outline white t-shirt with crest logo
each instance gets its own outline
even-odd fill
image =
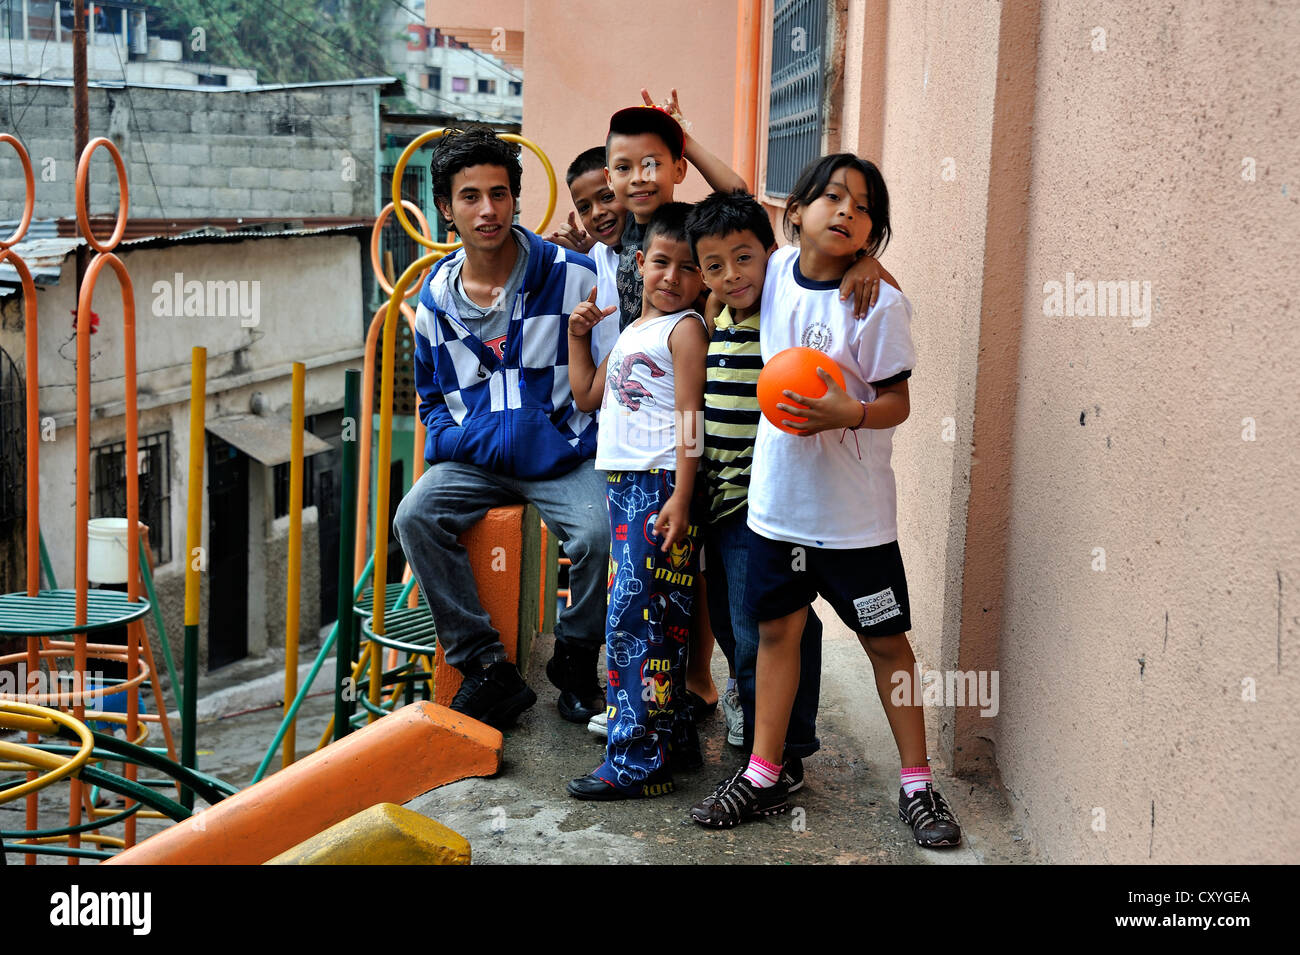
[[[764,417],[759,424],[749,495],[748,525],[766,538],[822,548],[849,549],[878,546],[897,540],[896,485],[890,461],[893,429],[834,430],[802,437],[780,431]],[[761,351],[765,362],[784,349],[801,345],[822,351],[841,368],[850,397],[869,402],[877,397],[876,384],[892,383],[907,378],[917,362],[910,334],[911,305],[901,292],[882,281],[877,301],[863,321],[854,319],[851,301],[839,301],[839,280],[824,282],[807,279],[798,270],[799,248],[786,246],[769,257],[761,304]]]

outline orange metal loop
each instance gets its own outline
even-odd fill
[[[28,153],[19,140],[7,133],[0,133],[0,142],[10,143],[17,153],[24,172],[26,197],[23,213],[18,226],[10,237],[0,241],[0,250],[7,249],[21,240],[28,228],[33,217],[35,198],[34,173]]]
[[[76,211],[79,228],[91,247],[101,253],[110,253],[118,245],[125,231],[129,198],[126,170],[121,156],[115,145],[106,137],[98,137],[88,143],[78,162],[75,183]],[[108,150],[116,167],[119,184],[119,205],[116,225],[112,235],[104,245],[94,236],[89,223],[89,214],[86,202],[90,162],[93,151],[102,146]],[[125,274],[124,270],[119,270],[120,275]]]
[[[89,321],[78,321],[77,326],[77,385],[76,556],[75,588],[77,592],[76,623],[86,623],[87,557],[89,509],[90,375]],[[138,451],[137,386],[134,294],[133,285],[125,265],[113,252],[101,252],[92,258],[84,277],[78,303],[78,315],[90,316],[96,283],[104,266],[108,264],[117,275],[122,298],[124,334],[125,461],[134,462]],[[126,470],[127,486],[127,554],[128,600],[138,600],[140,583],[137,563],[139,554],[138,475],[136,468],[128,466]],[[82,169],[91,150],[89,146],[83,156]],[[125,227],[123,217],[119,222],[118,233]],[[78,204],[79,215],[85,210]]]
[[[393,293],[393,286],[388,282],[380,261],[380,244],[382,228],[386,220],[393,212],[393,203],[389,202],[381,211],[373,226],[370,247],[371,264],[378,283],[386,296]],[[422,234],[429,239],[433,237],[429,224],[425,216],[416,204],[403,198],[402,205],[416,216],[421,228]],[[407,297],[406,302],[418,295],[429,272],[427,267],[414,284],[412,295]]]
[[[92,706],[106,696],[111,696],[140,686],[150,678],[151,669],[142,661],[138,663],[138,672],[119,684],[84,684],[69,690],[53,689],[43,692],[29,690],[19,693],[0,692],[0,702],[14,701],[33,705],[63,707],[80,706]],[[87,660],[128,664],[128,648],[121,645],[87,643],[86,648]],[[42,649],[38,654],[39,659],[50,661],[52,671],[55,662],[70,655],[67,643],[61,643],[58,647]],[[0,667],[29,660],[27,652],[17,652],[0,657]]]

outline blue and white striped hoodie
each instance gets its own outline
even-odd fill
[[[425,456],[430,463],[455,461],[473,464],[491,472],[526,479],[546,479],[561,476],[594,456],[597,440],[596,418],[575,408],[568,375],[567,316],[587,296],[597,281],[593,260],[555,245],[516,225],[512,227],[530,244],[523,284],[513,303],[502,360],[470,331],[458,315],[449,281],[457,270],[449,267],[464,255],[462,249],[438,261],[421,291],[416,320],[414,369],[421,417],[427,429]]]

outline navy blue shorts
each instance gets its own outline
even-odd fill
[[[744,604],[746,614],[759,622],[781,618],[811,604],[820,593],[853,632],[869,637],[891,636],[911,630],[910,608],[905,571],[897,541],[873,547],[853,549],[829,549],[777,541],[755,534],[750,546]]]

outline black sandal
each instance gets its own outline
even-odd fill
[[[688,689],[685,692],[685,705],[692,721],[698,725],[701,721],[714,714],[718,707],[718,700],[708,704],[701,696]]]

